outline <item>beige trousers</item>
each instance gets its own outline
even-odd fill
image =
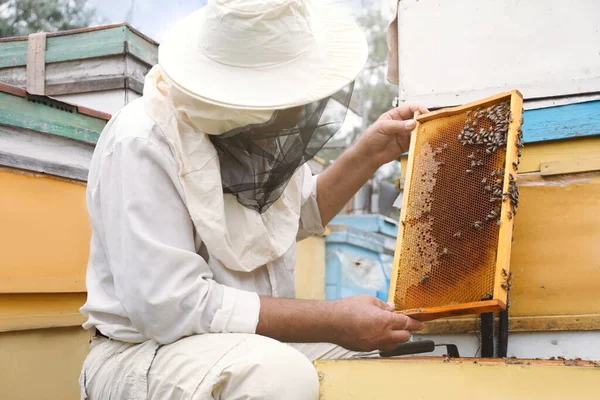
[[[323,343],[311,344],[285,344],[263,336],[248,334],[205,334],[185,338],[171,344],[162,346],[151,340],[137,345],[99,338],[94,338],[91,344],[91,350],[85,361],[80,378],[81,398],[93,400],[116,399],[146,400],[213,399],[233,400],[244,399],[268,399],[305,400],[318,398],[319,383],[316,371],[311,362],[318,359],[335,359],[351,357],[354,353],[335,345]]]

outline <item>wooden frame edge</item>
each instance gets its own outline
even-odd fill
[[[498,236],[498,246],[496,264],[496,271],[494,281],[493,297],[506,304],[507,303],[509,287],[503,287],[503,284],[510,285],[510,259],[514,221],[514,217],[509,219],[509,212],[512,213],[512,207],[509,199],[502,202],[500,219],[501,223]],[[518,149],[516,145],[518,138],[518,133],[521,125],[520,121],[522,114],[522,108],[523,102],[522,97],[518,91],[512,91],[510,101],[510,113],[512,120],[508,127],[507,146],[507,150],[504,168],[505,172],[503,186],[503,193],[509,193],[510,179],[511,175],[517,181],[517,170],[514,165],[518,162]]]
[[[426,322],[441,318],[465,315],[466,314],[482,313],[502,311],[506,308],[506,304],[501,301],[496,299],[477,302],[463,303],[455,305],[449,306],[432,307],[424,308],[412,309],[397,311],[400,313],[423,322]]]
[[[498,101],[504,98],[509,99],[515,94],[522,96],[518,90],[513,90],[506,92],[502,93],[472,102],[460,106],[448,108],[445,108],[422,115],[416,118],[418,122],[426,122],[431,120],[459,114],[471,108],[478,106],[485,107]]]
[[[396,249],[401,248],[404,229],[404,222],[406,217],[408,202],[408,194],[411,186],[410,182],[412,178],[412,169],[415,156],[414,151],[416,144],[417,135],[420,125],[418,118],[419,114],[419,111],[415,111],[414,116],[416,124],[411,134],[408,159],[405,177],[406,177],[404,187],[403,194],[402,207],[400,211],[400,215],[398,227],[398,232],[396,242]],[[388,295],[388,302],[395,303],[395,294],[398,276],[398,269],[399,265],[400,251],[395,251],[390,284]]]

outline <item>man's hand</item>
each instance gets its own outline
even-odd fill
[[[256,333],[286,342],[327,342],[337,344],[350,350],[360,351],[383,350],[394,350],[398,344],[408,341],[411,335],[411,331],[423,329],[424,325],[420,322],[404,315],[392,313],[393,307],[371,296],[361,295],[334,301],[310,301],[261,297],[261,310]]]
[[[319,176],[317,187],[317,199],[323,225],[327,224],[376,171],[380,166],[396,159],[409,149],[410,134],[415,125],[413,117],[415,111],[427,113],[427,109],[418,105],[403,105],[384,114],[369,128],[361,136],[359,140]]]
[[[394,307],[375,298],[365,295],[361,295],[342,299],[333,302],[334,314],[334,332],[337,332],[337,337],[334,343],[350,350],[361,351],[384,350],[388,351],[393,350],[400,344],[409,340],[413,332],[425,328],[421,322],[401,314],[392,313]]]
[[[379,168],[380,166],[396,159],[409,149],[411,132],[414,128],[416,124],[413,118],[415,112],[418,111],[423,114],[429,112],[427,109],[419,105],[403,105],[385,113],[370,127],[365,131],[355,145],[355,150],[367,155],[374,168]]]

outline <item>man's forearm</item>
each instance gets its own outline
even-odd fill
[[[285,342],[307,343],[316,342],[332,342],[336,335],[335,330],[337,325],[335,321],[336,314],[333,310],[334,304],[330,302],[311,300],[281,299],[282,298],[261,297],[261,307],[257,333],[266,336]]]
[[[319,177],[317,183],[317,199],[323,225],[328,224],[331,220],[351,198],[373,175],[377,171],[378,165],[368,156],[367,152],[361,150],[357,144],[346,151],[326,170]]]
[[[378,349],[394,349],[398,344],[409,340],[412,330],[423,329],[423,324],[402,314],[394,314],[392,306],[370,296],[363,295],[350,297],[333,301],[317,301],[260,297],[261,307],[256,333],[285,342],[306,343],[325,342],[337,344],[350,350],[367,351]]]

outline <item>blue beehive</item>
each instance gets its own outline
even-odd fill
[[[331,233],[326,240],[326,300],[333,300],[359,294],[367,294],[378,298],[387,301],[393,257],[398,227],[396,222],[380,215],[348,215],[336,217],[330,224]]]

